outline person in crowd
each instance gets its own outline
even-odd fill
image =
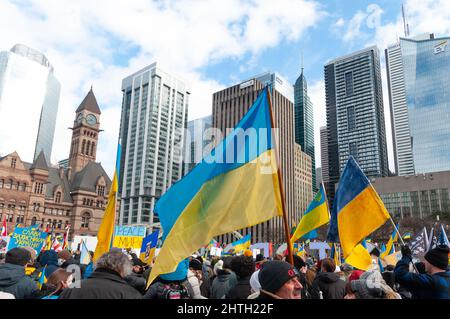
[[[206,297],[202,295],[201,289],[200,288],[202,281],[203,272],[202,271],[202,267],[197,265],[199,265],[199,261],[198,260],[194,258],[189,258],[192,260],[188,261],[187,280],[191,288],[193,293],[192,295],[192,299],[206,299]],[[192,261],[195,260],[197,261]]]
[[[231,262],[234,257],[225,257],[224,259],[217,262],[214,267],[215,277],[211,286],[211,291],[210,298],[215,299],[224,299],[226,294],[237,284],[237,277],[235,273],[231,269]]]
[[[43,286],[42,293],[44,293],[46,296],[41,299],[59,299],[59,296],[64,289],[68,289],[73,282],[73,273],[68,272],[64,269],[59,269],[54,271],[47,281]]]
[[[261,285],[259,281],[259,274],[260,270],[256,270],[251,276],[250,278],[250,282],[251,290],[252,294],[247,298],[249,299],[256,299],[260,294]]]
[[[132,259],[132,271],[129,275],[124,278],[126,282],[127,282],[142,294],[144,294],[146,289],[147,282],[143,275],[146,265],[146,264],[136,257]]]
[[[66,269],[70,265],[79,265],[79,261],[77,262],[72,256],[69,250],[63,250],[59,252],[58,251],[57,257],[58,255],[58,264],[61,268]]]
[[[196,283],[195,280],[196,279],[192,278],[192,273],[197,279],[199,284],[200,292],[201,295],[206,298],[209,298],[210,293],[210,289],[209,280],[205,279],[205,274],[204,270],[203,265],[198,258],[193,258],[189,263],[189,267],[190,273],[189,271],[188,277],[195,287]]]
[[[312,285],[312,291],[311,295],[312,299],[343,299],[345,295],[345,281],[341,280],[339,275],[335,273],[336,267],[334,260],[330,258],[324,258],[321,263],[321,271],[316,277]]]
[[[288,263],[284,261],[280,261],[271,261],[264,263],[264,264],[259,272],[259,282],[261,286],[259,296],[255,299],[301,299],[301,291],[303,288],[298,279],[298,272]]]
[[[37,269],[34,274],[35,274],[39,275],[44,268],[45,270],[45,274],[46,278],[49,278],[53,272],[61,268],[58,265],[58,257],[57,253],[53,250],[47,250],[43,252],[42,253],[39,260],[40,268]]]
[[[148,289],[143,298],[146,299],[194,299],[195,292],[201,297],[198,285],[196,288],[199,291],[194,292],[193,288],[189,282],[187,278],[189,269],[189,259],[186,259],[178,264],[177,268],[174,272],[158,276]]]
[[[113,249],[102,255],[97,261],[95,270],[89,278],[81,281],[80,288],[74,289],[64,289],[60,295],[60,299],[141,299],[142,295],[134,288],[133,288],[123,279],[131,273],[132,269],[132,264],[126,255],[119,249]]]
[[[31,276],[36,270],[37,269],[36,260],[37,255],[35,250],[31,247],[27,247],[23,247],[23,248],[30,252],[30,262],[26,264],[25,273],[27,276]]]
[[[258,254],[257,256],[256,254],[255,262],[255,266],[256,270],[262,269],[261,268],[262,265],[266,260],[263,254]]]
[[[39,291],[36,282],[25,274],[25,267],[31,260],[31,255],[29,251],[23,248],[13,248],[7,252],[5,259],[5,263],[0,265],[0,291],[14,295],[15,299],[39,298]]]
[[[400,295],[393,290],[389,285],[387,285],[379,271],[369,271],[362,274],[359,279],[353,280],[350,283],[345,299],[401,299]]]
[[[253,257],[241,255],[233,258],[231,262],[231,268],[237,276],[238,280],[237,284],[226,294],[226,299],[247,299],[248,296],[251,295],[250,278],[255,270],[255,263]]]
[[[415,299],[450,299],[450,272],[447,271],[448,263],[449,248],[446,246],[439,246],[430,250],[425,254],[423,264],[424,262],[426,274],[416,273],[409,272],[409,265],[412,261],[412,255],[410,247],[406,245],[401,247],[402,259],[397,264],[394,270],[396,280],[400,285],[409,290]]]
[[[307,266],[303,258],[297,255],[293,255],[294,262],[294,266],[298,272],[299,274],[299,280],[303,288],[301,291],[301,298],[304,299],[310,299],[310,295],[311,287],[308,287],[308,283],[306,278]]]
[[[426,274],[427,272],[425,266],[426,265],[422,262],[416,262],[414,265],[416,270],[420,273],[418,274]]]

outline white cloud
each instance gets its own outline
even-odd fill
[[[287,1],[222,0],[204,1],[182,0],[178,1],[116,0],[112,1],[102,0],[93,1],[87,0],[70,1],[54,0],[5,0],[0,2],[0,30],[7,30],[0,38],[0,50],[7,50],[16,43],[23,43],[44,53],[55,67],[55,74],[62,86],[53,151],[53,162],[68,157],[71,131],[66,128],[72,125],[75,110],[92,84],[102,111],[101,123],[104,130],[100,138],[97,160],[102,162],[108,173],[112,174],[120,121],[121,96],[120,87],[122,78],[151,63],[157,61],[188,81],[192,91],[190,102],[190,119],[211,113],[211,94],[224,86],[215,79],[206,78],[199,70],[209,64],[227,58],[241,58],[247,53],[254,55],[283,41],[297,41],[306,30],[314,26],[325,13],[317,2],[310,0]],[[131,50],[135,50],[131,59],[124,61],[121,57]],[[33,147],[30,142],[17,139],[17,143],[26,143]]]
[[[347,42],[354,41],[360,38],[363,34],[360,29],[362,24],[366,19],[367,18],[367,14],[361,11],[358,11],[352,18],[349,22],[347,27],[347,31],[344,34],[342,38],[344,42]]]
[[[346,21],[342,18],[339,18],[334,25],[336,27],[340,27],[344,26],[345,22]]]

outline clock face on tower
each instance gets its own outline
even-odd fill
[[[76,119],[76,123],[80,124],[81,123],[83,118],[83,114],[79,114]]]
[[[86,117],[87,124],[91,125],[91,126],[96,124],[97,123],[97,119],[94,115],[90,114]]]

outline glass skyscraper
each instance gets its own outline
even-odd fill
[[[204,132],[212,127],[212,115],[193,120],[187,123],[187,129],[186,133],[190,134],[185,138],[185,142],[186,140],[184,155],[184,175],[190,172],[197,164],[201,162],[204,156],[208,154],[212,150],[213,144],[212,138]]]
[[[315,152],[314,139],[314,126],[313,105],[308,95],[306,78],[303,73],[303,67],[301,74],[294,84],[294,96],[295,104],[294,102],[295,122],[295,142],[300,145],[303,151],[311,157],[312,163],[312,181],[313,191],[317,192],[316,183]]]
[[[401,38],[398,44],[389,47],[386,51],[391,109],[393,120],[394,146],[397,172],[401,175],[407,175],[450,170],[450,50],[449,43],[450,37],[434,38],[433,34],[413,38]]]
[[[153,63],[147,67],[129,76],[122,81],[122,88],[123,96],[120,135],[122,145],[119,190],[121,194],[121,202],[119,224],[124,225],[143,224],[152,227],[159,227],[159,219],[153,212],[155,203],[168,188],[183,176],[183,164],[184,130],[187,124],[188,108],[190,91],[183,81],[163,71],[157,64]]]
[[[17,151],[23,159],[31,161],[37,158],[42,150],[46,158],[51,159],[52,148],[61,87],[59,82],[53,74],[53,67],[45,56],[41,53],[24,45],[17,44],[9,51],[0,52],[0,117],[2,121],[0,128],[0,135],[1,147],[0,152],[9,153]],[[25,144],[17,143],[18,136],[30,143]],[[27,146],[32,142],[36,144],[34,150]],[[19,127],[26,128],[19,131]]]
[[[325,67],[325,77],[327,120],[328,153],[329,179],[327,193],[331,202],[334,195],[335,185],[338,181],[341,173],[350,155],[354,157],[365,174],[369,177],[383,177],[388,175],[388,163],[384,116],[379,52],[376,45],[368,48],[330,61]]]

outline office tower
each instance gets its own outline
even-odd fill
[[[295,142],[294,146],[295,150],[294,157],[295,155],[295,171],[294,176],[295,180],[296,202],[296,207],[298,207],[294,214],[293,219],[293,226],[296,226],[300,221],[302,217],[313,197],[312,186],[312,174],[313,170],[311,157],[309,155],[302,151],[301,146]]]
[[[207,130],[212,127],[212,119],[211,115],[187,122],[187,129],[186,133],[189,135],[185,137],[184,165],[184,176],[188,173],[201,161],[208,151],[211,151],[211,143],[213,142],[210,137]]]
[[[122,144],[121,165],[119,183],[121,196],[120,219],[120,225],[145,224],[151,227],[159,227],[159,217],[154,215],[154,204],[168,188],[183,176],[183,162],[184,130],[187,124],[188,108],[190,91],[185,82],[161,69],[158,64],[154,63],[123,79],[122,84],[123,99],[120,129],[120,139]]]
[[[333,60],[325,65],[325,78],[327,117],[329,173],[328,194],[332,201],[334,197],[334,188],[339,179],[339,175],[342,171],[350,155],[354,157],[365,174],[369,177],[383,177],[388,175],[388,165],[381,78],[379,55],[376,45],[368,48]]]
[[[390,107],[392,120],[392,129],[396,170],[398,175],[412,175],[422,173],[450,170],[450,97],[449,93],[450,77],[450,53],[448,47],[449,37],[435,38],[433,34],[427,34],[412,38],[400,38],[399,42],[385,49]]]
[[[300,145],[303,151],[311,157],[312,161],[312,179],[313,191],[317,192],[316,183],[315,160],[314,131],[314,126],[313,105],[308,95],[307,86],[307,82],[302,68],[301,74],[296,81],[294,87],[294,97],[295,101],[294,105],[295,113],[295,142]]]
[[[2,152],[8,153],[16,151],[26,160],[35,160],[42,150],[46,158],[50,162],[60,94],[60,84],[53,73],[53,67],[43,54],[22,44],[17,44],[9,51],[0,52],[0,117],[2,121],[0,128],[0,139],[2,143]],[[25,144],[17,143],[18,137],[28,142]],[[30,147],[31,143],[35,144],[34,150]]]
[[[321,179],[324,183],[324,184],[329,182],[329,166],[328,161],[329,163],[328,154],[328,143],[327,132],[327,128],[328,127],[324,126],[320,128],[320,135],[321,157]]]
[[[213,107],[212,111],[213,127],[218,129],[225,135],[230,129],[234,128],[251,106],[266,84],[272,84],[273,91],[272,100],[275,124],[279,131],[278,147],[281,163],[281,170],[286,198],[286,204],[289,226],[291,227],[295,215],[300,209],[296,207],[295,192],[295,186],[294,174],[295,170],[294,145],[295,141],[294,126],[294,97],[293,86],[276,73],[270,73],[268,72],[243,82],[220,91],[213,94]],[[281,218],[275,218],[267,222],[255,226],[251,228],[242,230],[243,234],[252,233],[252,242],[266,242],[271,241],[275,243],[280,243],[285,241],[284,230]],[[231,242],[234,238],[229,234],[218,239],[222,242]],[[217,145],[224,136],[216,139]]]

